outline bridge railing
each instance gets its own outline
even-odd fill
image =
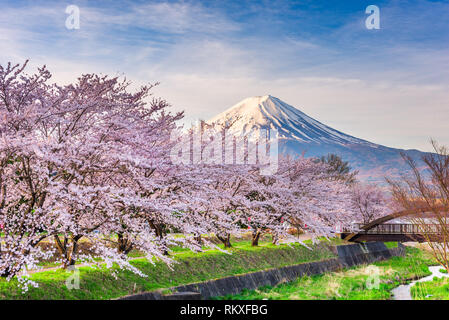
[[[427,224],[423,225],[411,224],[381,224],[374,227],[368,230],[362,230],[363,224],[356,224],[356,227],[360,230],[359,234],[424,234],[422,233],[431,234],[437,234],[441,233],[442,226],[438,224]],[[449,226],[445,226],[448,228],[449,230]]]

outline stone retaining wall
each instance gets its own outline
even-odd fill
[[[405,252],[405,247],[399,242],[397,248],[388,249],[383,242],[371,242],[371,243],[336,246],[335,248],[338,258],[306,263],[274,269],[267,270],[202,282],[178,286],[170,289],[176,294],[164,295],[159,291],[148,292],[127,296],[119,298],[125,300],[146,300],[201,299],[206,299],[217,296],[221,296],[231,294],[238,294],[244,289],[256,289],[263,286],[275,286],[283,283],[292,281],[304,275],[313,275],[337,271],[347,267],[363,264],[367,264],[397,256],[402,256]]]

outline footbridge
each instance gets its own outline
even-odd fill
[[[448,212],[448,208],[444,207],[439,207],[430,209],[428,208],[420,208],[400,211],[377,219],[367,224],[358,224],[357,226],[358,232],[345,232],[341,233],[341,238],[347,241],[355,242],[372,241],[391,242],[389,241],[406,242],[421,242],[432,241],[439,242],[449,235],[443,235],[441,225],[437,224],[416,224],[394,223],[387,223],[392,220],[398,218],[423,214],[434,213],[444,211]],[[449,226],[444,229],[449,231]]]

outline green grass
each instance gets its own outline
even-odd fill
[[[449,300],[449,278],[441,278],[439,279],[435,277],[432,281],[427,282],[417,283],[411,288],[411,292],[413,299],[418,300]]]
[[[386,242],[384,243],[386,247],[390,249],[391,248],[397,248],[398,246],[398,242]]]
[[[230,251],[231,255],[215,250],[198,253],[187,252],[180,250],[175,250],[174,258],[177,262],[171,271],[164,263],[156,261],[154,266],[144,258],[134,260],[130,262],[144,272],[149,277],[143,278],[128,271],[118,271],[115,279],[111,271],[105,268],[80,267],[80,289],[68,290],[65,283],[71,273],[60,269],[52,271],[45,271],[32,274],[30,278],[39,284],[39,288],[30,288],[28,292],[23,294],[15,279],[8,282],[4,279],[0,279],[0,299],[109,299],[135,293],[163,288],[167,288],[178,285],[220,278],[233,275],[240,274],[312,261],[316,261],[336,257],[328,245],[334,244],[325,242],[315,246],[313,251],[297,244],[290,246],[284,245],[276,246],[266,242],[257,247],[251,247],[249,240],[236,243]]]
[[[417,283],[411,288],[411,294],[414,300],[449,300],[449,278],[440,278],[434,277],[433,281]],[[448,272],[444,269],[439,271],[446,274]]]
[[[359,266],[337,272],[328,273],[320,275],[302,277],[292,282],[287,283],[274,287],[264,287],[257,290],[246,290],[238,295],[221,297],[217,299],[232,299],[239,300],[252,299],[313,300],[318,299],[322,300],[326,299],[335,300],[378,300],[391,298],[391,290],[401,284],[418,277],[422,277],[431,274],[428,270],[427,266],[435,263],[428,253],[415,248],[406,248],[406,256],[402,257],[394,257],[388,260],[375,263],[368,266]],[[374,281],[376,272],[379,276],[379,284],[378,288],[372,288]]]

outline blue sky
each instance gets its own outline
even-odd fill
[[[29,57],[33,68],[45,63],[54,74],[54,82],[72,82],[80,73],[95,72],[113,75],[123,74],[137,85],[150,82],[162,82],[154,92],[172,102],[174,110],[186,109],[186,122],[190,123],[199,118],[207,119],[249,96],[271,94],[300,109],[316,119],[341,131],[378,143],[394,147],[429,150],[428,138],[432,137],[449,146],[449,1],[347,1],[243,1],[0,1],[0,62],[20,62]],[[80,7],[80,30],[67,30],[65,8],[72,4]],[[380,9],[380,30],[368,30],[365,26],[367,5],[377,5]]]

